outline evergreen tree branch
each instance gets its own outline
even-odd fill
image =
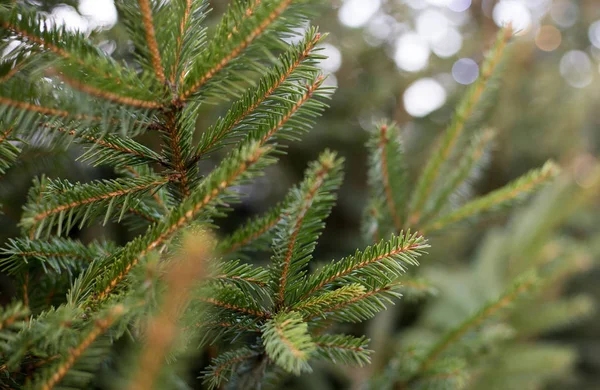
[[[273,229],[283,218],[287,216],[283,211],[285,202],[283,202],[264,215],[250,220],[227,237],[221,239],[218,246],[220,253],[226,256],[244,247],[260,238]]]
[[[11,143],[12,139],[10,136],[14,129],[13,127],[9,127],[0,134],[0,174],[4,174],[14,163],[17,159],[18,155],[21,151],[19,147]]]
[[[233,311],[249,315],[260,318],[270,318],[270,314],[266,312],[262,312],[254,309],[237,305],[224,301],[209,297],[199,297],[198,300],[202,302],[210,304],[224,309]]]
[[[69,135],[81,140],[82,143],[98,145],[98,148],[89,150],[83,155],[83,160],[93,160],[96,165],[108,162],[117,167],[145,164],[157,163],[164,166],[168,164],[158,154],[145,146],[129,138],[123,138],[110,134],[104,134],[98,137],[90,134],[91,132],[82,133],[75,130],[47,123],[41,123],[40,127],[52,130]]]
[[[323,315],[326,313],[334,311],[339,305],[349,302],[356,298],[364,296],[366,290],[364,286],[356,283],[351,283],[334,290],[326,292],[320,295],[312,296],[293,305],[291,309],[300,313],[303,317],[308,319]]]
[[[213,245],[212,239],[204,232],[200,234],[187,234],[184,238],[182,254],[169,268],[164,278],[166,283],[166,291],[158,312],[154,317],[149,320],[145,345],[139,356],[139,364],[129,387],[130,390],[145,390],[154,388],[154,382],[159,375],[166,356],[176,339],[178,331],[178,320],[187,307],[194,284],[205,276],[205,264],[211,253]]]
[[[282,307],[286,300],[286,293],[292,283],[299,278],[305,265],[310,259],[310,255],[315,245],[315,235],[318,235],[323,227],[323,219],[329,214],[334,198],[330,194],[341,185],[341,168],[342,160],[337,158],[336,154],[326,151],[320,156],[319,160],[308,169],[304,181],[296,192],[294,190],[294,199],[285,211],[286,217],[278,227],[277,239],[274,243],[274,251],[272,280],[276,297],[276,307]]]
[[[114,103],[138,108],[151,109],[156,109],[163,106],[162,102],[138,99],[128,96],[123,96],[113,92],[103,90],[95,87],[89,84],[69,77],[52,69],[46,71],[51,75],[57,76],[62,81],[73,88],[94,97],[100,98]]]
[[[471,117],[479,102],[494,72],[501,60],[506,46],[514,31],[509,25],[499,31],[497,38],[482,67],[482,74],[478,79],[469,89],[459,104],[458,108],[440,142],[424,169],[418,181],[410,203],[409,226],[416,226],[420,220],[422,211],[426,201],[430,198],[430,194],[439,175],[441,167],[446,164],[458,140],[462,134],[467,120]]]
[[[263,326],[263,345],[268,356],[280,367],[287,371],[298,375],[304,372],[310,372],[311,368],[308,364],[308,360],[310,356],[314,351],[316,347],[309,334],[307,323],[303,322],[301,316],[296,312],[288,312],[279,314]]]
[[[46,225],[49,232],[55,222],[58,226],[58,234],[61,234],[64,216],[68,213],[67,224],[67,231],[80,219],[82,225],[102,211],[102,206],[107,205],[105,216],[105,222],[112,214],[112,209],[116,206],[125,207],[132,195],[156,189],[174,179],[170,177],[144,177],[136,180],[125,180],[121,179],[101,181],[85,184],[77,184],[73,185],[65,181],[53,183],[53,188],[49,194],[44,194],[41,204],[27,204],[21,223],[25,229],[34,230],[38,236]],[[57,185],[63,187],[56,192]],[[60,216],[57,221],[56,215]]]
[[[59,117],[66,118],[68,117],[79,120],[83,120],[102,121],[104,118],[97,116],[91,116],[84,114],[72,114],[66,110],[62,110],[58,109],[16,100],[6,97],[0,96],[0,104],[16,108],[22,110],[39,113],[45,115],[53,117]]]
[[[19,50],[30,50],[30,46],[33,45],[34,49],[39,48],[55,55],[61,60],[61,66],[69,67],[74,64],[101,77],[102,82],[110,84],[114,87],[131,89],[134,85],[139,86],[140,81],[135,73],[118,64],[91,43],[83,33],[68,32],[66,27],[53,23],[32,7],[15,7],[12,12],[0,12],[0,25],[20,39],[30,44],[19,48]],[[148,92],[142,89],[136,88],[135,92]],[[85,72],[83,76],[90,76],[89,72]],[[80,69],[72,68],[79,71]]]
[[[0,84],[4,83],[8,81],[27,65],[27,60],[25,59],[19,62],[15,62],[12,66],[10,70],[0,77]]]
[[[274,93],[311,55],[315,47],[321,39],[321,35],[311,30],[307,34],[304,42],[297,46],[293,46],[284,54],[280,57],[279,61],[280,65],[264,77],[258,83],[258,94],[255,88],[249,90],[243,97],[233,104],[223,120],[217,123],[217,125],[207,131],[206,141],[202,141],[195,155],[195,161],[199,160],[202,156],[211,150],[220,141],[225,137],[232,132],[232,130],[247,118],[264,102],[271,97]],[[297,51],[302,50],[299,55]]]
[[[307,89],[305,93],[300,97],[286,114],[261,138],[260,144],[263,145],[273,137],[278,130],[282,128],[303,105],[308,101],[321,85],[324,79],[324,76],[318,76],[314,82],[311,85],[307,85]]]
[[[546,183],[557,175],[559,168],[553,162],[549,161],[540,169],[534,170],[499,189],[467,203],[458,209],[436,219],[423,227],[420,231],[423,233],[428,232],[437,231],[449,225],[478,215],[489,210],[494,210],[508,203],[521,198],[534,191],[542,185]]]
[[[171,111],[166,114],[166,124],[165,124],[167,136],[167,141],[169,144],[169,156],[171,157],[170,161],[175,171],[178,173],[180,190],[182,197],[187,198],[190,194],[190,185],[188,181],[187,165],[184,159],[180,131],[178,130],[176,114]]]
[[[18,321],[25,319],[30,313],[30,311],[25,304],[24,306],[21,302],[15,302],[0,308],[0,330],[5,330],[14,325]]]
[[[427,371],[443,352],[447,350],[450,346],[458,341],[467,333],[472,329],[477,327],[483,322],[494,316],[500,311],[513,303],[517,299],[534,288],[537,283],[537,276],[532,273],[524,275],[516,280],[512,287],[509,289],[497,299],[488,304],[472,316],[468,318],[457,327],[452,330],[433,346],[422,360],[417,372],[415,375],[417,376]]]
[[[272,162],[264,157],[271,149],[260,147],[256,142],[243,146],[236,151],[205,179],[202,185],[195,190],[184,202],[161,222],[153,227],[143,236],[129,243],[125,248],[119,259],[112,264],[113,268],[106,270],[108,279],[99,281],[98,299],[105,299],[112,290],[122,281],[132,268],[137,265],[140,260],[170,237],[179,229],[194,220],[201,211],[213,207],[215,202],[227,195],[226,191],[229,186],[247,179],[249,175],[254,174],[261,166],[260,162],[267,164]],[[80,298],[77,294],[86,293],[75,288],[72,299]],[[95,274],[88,275],[91,280],[85,280],[95,286]],[[110,271],[117,272],[111,275]],[[207,219],[210,212],[207,212]]]
[[[152,57],[151,60],[157,78],[163,85],[166,81],[158,47],[158,44],[156,40],[151,8],[149,0],[137,0],[142,14],[142,18],[145,29],[147,43]]]
[[[400,283],[387,283],[382,285],[378,285],[372,281],[368,281],[363,288],[362,292],[354,294],[350,299],[340,301],[328,308],[325,314],[315,313],[304,319],[307,321],[312,321],[318,318],[324,319],[327,315],[334,319],[349,322],[360,322],[371,318],[378,312],[386,308],[383,302],[393,303],[393,299],[398,299],[401,295],[396,291]],[[370,283],[372,286],[365,286]]]
[[[53,237],[50,241],[32,240],[23,238],[19,239],[9,239],[6,247],[1,249],[0,252],[8,257],[0,259],[0,268],[5,272],[12,274],[20,273],[25,268],[29,269],[35,264],[39,263],[42,267],[45,273],[52,271],[57,272],[66,271],[70,273],[74,273],[86,267],[95,258],[109,255],[113,248],[105,243],[99,243],[95,242],[86,246],[82,242],[64,238]]]
[[[219,387],[223,381],[234,374],[236,368],[243,362],[258,356],[260,354],[246,347],[244,347],[233,351],[225,352],[215,359],[212,360],[211,364],[206,371],[203,372],[203,383],[209,387],[209,389],[214,389]]]
[[[359,366],[363,366],[370,363],[370,355],[373,351],[367,349],[369,340],[365,337],[357,337],[339,334],[328,334],[316,336],[313,340],[316,346],[315,354],[336,364],[338,363]]]
[[[44,390],[51,390],[64,378],[74,364],[98,337],[106,332],[125,312],[125,307],[122,305],[116,305],[102,318],[97,319],[93,327],[74,349],[71,349],[68,354],[61,359],[58,366],[50,370],[55,373],[47,380],[39,382],[35,387]]]
[[[444,207],[459,188],[463,184],[476,172],[478,166],[484,158],[491,142],[494,138],[495,132],[489,129],[477,134],[473,137],[469,146],[454,169],[446,183],[443,184],[440,189],[432,193],[432,199],[426,208],[422,218],[424,220],[434,218]]]
[[[337,262],[333,262],[310,276],[305,284],[306,289],[300,296],[299,300],[301,301],[318,291],[323,289],[332,284],[336,284],[346,280],[361,282],[360,276],[368,275],[372,278],[376,277],[383,282],[388,281],[393,277],[398,277],[405,271],[405,265],[418,265],[416,258],[428,247],[423,237],[417,233],[411,234],[401,232],[400,236],[395,236],[389,241],[382,241],[374,246],[368,247],[362,252],[358,251],[352,256],[347,257]]]
[[[183,14],[180,22],[179,29],[179,35],[177,39],[175,59],[170,74],[169,80],[172,85],[175,85],[176,81],[183,82],[183,73],[179,75],[178,81],[176,80],[177,76],[177,71],[179,68],[181,60],[182,49],[184,37],[185,36],[189,18],[192,11],[193,0],[185,0],[185,6]]]
[[[227,53],[218,61],[214,60],[214,65],[208,69],[199,79],[192,83],[190,87],[183,91],[179,96],[179,100],[183,101],[187,99],[204,85],[216,74],[224,68],[228,64],[237,57],[281,15],[291,4],[293,0],[282,0],[278,6],[273,9],[259,25],[236,46],[231,51]]]
[[[393,220],[397,231],[402,230],[402,223],[399,218],[390,184],[390,178],[388,168],[387,156],[388,154],[386,148],[389,141],[387,133],[388,129],[387,124],[380,125],[380,140],[378,145],[381,161],[381,175],[385,193],[386,203],[388,207],[388,210]]]

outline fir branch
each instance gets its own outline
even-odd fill
[[[404,273],[406,265],[418,265],[416,258],[421,255],[428,246],[422,236],[418,233],[410,234],[401,232],[400,236],[393,236],[390,241],[382,241],[374,246],[368,247],[362,252],[358,251],[353,255],[332,263],[322,268],[308,278],[299,300],[302,301],[312,294],[331,285],[336,285],[346,281],[351,281],[361,282],[361,276],[368,276],[385,283]]]
[[[249,264],[242,263],[238,260],[233,260],[220,263],[216,271],[216,275],[210,277],[209,280],[219,283],[235,285],[245,292],[253,293],[252,292],[264,294],[266,295],[262,288],[266,287],[268,283],[268,272],[265,268],[258,266],[253,266]]]
[[[151,58],[156,77],[163,85],[166,81],[163,68],[161,62],[160,54],[155,36],[154,26],[152,18],[152,13],[149,0],[137,0],[142,14],[142,18],[145,29],[146,39],[152,58]]]
[[[218,247],[220,253],[226,256],[237,251],[264,236],[276,226],[283,218],[287,216],[283,211],[287,202],[285,201],[277,205],[262,216],[256,217],[250,220],[228,236],[220,240]]]
[[[308,360],[310,356],[314,351],[316,347],[309,334],[307,323],[303,322],[301,316],[296,312],[288,312],[279,314],[263,326],[263,345],[267,354],[273,361],[277,365],[287,371],[298,375],[304,372],[310,372],[311,368],[308,364]]]
[[[270,318],[271,315],[267,312],[260,311],[250,308],[228,303],[228,302],[209,297],[199,297],[198,300],[202,302],[210,304],[224,309],[233,311],[249,315],[260,318]]]
[[[291,307],[291,309],[300,313],[304,319],[308,319],[320,316],[326,316],[327,313],[332,312],[340,305],[351,301],[356,298],[364,297],[366,289],[362,284],[352,283],[340,287],[340,288],[318,295],[309,297],[307,299],[300,301]]]
[[[303,273],[303,269],[310,258],[315,246],[315,240],[324,226],[323,219],[327,217],[336,197],[331,193],[341,186],[341,168],[342,160],[337,158],[335,153],[325,151],[316,162],[311,165],[305,175],[305,179],[298,189],[294,191],[294,199],[284,212],[286,215],[281,223],[277,225],[276,240],[273,245],[274,250],[272,274],[272,281],[273,289],[277,297],[276,302],[277,307],[282,307],[289,295],[288,290],[295,290],[295,285]]]
[[[457,110],[439,145],[433,153],[433,157],[429,160],[417,182],[409,207],[409,226],[416,226],[421,218],[421,214],[426,202],[430,197],[431,192],[442,167],[448,160],[458,140],[462,134],[467,120],[471,117],[479,102],[497,66],[500,62],[506,46],[513,33],[511,26],[507,26],[499,31],[497,38],[482,67],[482,73],[476,82],[472,84],[458,106]]]
[[[100,181],[84,184],[71,184],[65,181],[52,182],[53,189],[49,193],[45,193],[40,204],[27,204],[20,224],[26,229],[35,231],[38,237],[46,226],[49,233],[54,224],[58,225],[58,235],[62,232],[63,219],[68,213],[66,231],[79,221],[81,225],[103,212],[105,216],[105,222],[112,214],[115,206],[124,207],[129,201],[132,195],[154,190],[170,181],[172,177],[145,177],[135,180],[125,180],[121,179]],[[55,190],[61,188],[59,192]],[[106,210],[102,207],[106,205]],[[47,196],[54,192],[51,196]]]
[[[114,103],[138,108],[149,109],[157,109],[164,105],[160,102],[140,99],[122,95],[112,92],[100,89],[92,85],[69,77],[64,74],[51,69],[50,68],[47,72],[51,75],[57,76],[62,81],[76,90],[83,92],[93,97],[97,97],[108,101]]]
[[[314,342],[316,346],[315,354],[319,357],[330,361],[337,365],[338,363],[357,366],[363,366],[370,363],[370,355],[373,351],[367,349],[369,340],[365,337],[357,337],[339,334],[328,334],[315,337]]]
[[[374,281],[370,281],[365,284],[363,292],[355,295],[349,299],[341,301],[330,307],[325,315],[321,314],[314,314],[307,318],[306,321],[312,321],[318,319],[324,319],[328,316],[335,320],[347,322],[359,322],[367,320],[371,318],[380,311],[386,309],[385,303],[393,304],[393,300],[400,298],[401,294],[396,291],[400,283],[387,283],[382,285]]]
[[[440,230],[446,226],[478,215],[489,210],[493,210],[516,200],[520,199],[534,191],[557,175],[559,168],[553,162],[549,161],[540,169],[534,170],[499,189],[492,192],[486,195],[469,202],[456,210],[449,213],[438,218],[426,225],[421,230],[422,233]]]
[[[62,110],[50,107],[46,107],[38,104],[34,104],[22,101],[15,100],[7,97],[0,96],[0,104],[2,104],[10,107],[14,107],[18,109],[27,111],[34,112],[52,117],[60,117],[65,118],[70,117],[79,120],[83,120],[102,121],[103,119],[97,116],[91,116],[84,114],[72,114],[66,110]]]
[[[111,89],[122,90],[126,88],[147,96],[148,90],[140,87],[140,81],[135,72],[128,69],[118,64],[90,42],[84,34],[68,31],[66,26],[54,23],[33,7],[15,7],[11,12],[0,12],[0,25],[31,45],[21,45],[20,51],[30,50],[32,44],[35,49],[39,48],[55,55],[60,59],[61,68],[73,67],[76,63],[77,67],[72,69],[83,77],[87,77],[87,81],[100,82],[104,84],[108,83]],[[88,70],[101,78],[91,78]]]
[[[449,178],[440,188],[432,193],[431,200],[426,208],[422,218],[424,220],[434,217],[439,213],[450,200],[451,196],[454,195],[461,185],[466,184],[470,177],[477,173],[477,169],[486,155],[490,144],[493,140],[495,136],[495,132],[489,128],[473,136],[469,146],[455,168],[453,168]]]
[[[265,134],[264,135],[261,140],[261,145],[265,144],[270,138],[272,138],[277,131],[282,128],[302,106],[304,104],[308,101],[321,85],[323,83],[324,77],[319,75],[314,82],[310,85],[306,85],[306,92],[300,97],[286,114]]]
[[[20,302],[17,301],[5,306],[0,307],[0,330],[5,330],[15,325],[16,322],[25,319],[30,313],[30,311],[26,305],[24,305]]]
[[[41,127],[69,135],[78,139],[83,143],[97,145],[99,148],[91,148],[82,156],[82,160],[86,161],[93,160],[95,165],[98,165],[109,162],[116,167],[130,166],[135,165],[157,163],[163,165],[167,165],[160,155],[143,145],[129,138],[123,138],[110,134],[104,134],[100,136],[90,135],[91,132],[83,132],[47,123],[40,123]]]
[[[204,85],[216,74],[237,57],[279,17],[291,4],[293,0],[281,0],[277,6],[263,19],[257,27],[253,30],[230,51],[222,56],[220,59],[211,59],[213,63],[203,74],[199,79],[194,82],[184,91],[179,96],[179,100],[183,101],[187,99]]]
[[[28,57],[21,55],[22,56],[17,55],[16,58],[11,58],[8,60],[0,62],[0,84],[5,83],[13,77],[21,70],[30,62]]]
[[[529,291],[534,288],[538,280],[536,274],[532,273],[528,273],[523,275],[515,281],[513,285],[497,299],[489,303],[476,313],[468,318],[457,327],[449,332],[433,346],[422,360],[417,372],[415,375],[417,376],[427,371],[438,357],[453,344],[460,340],[465,334],[485,321],[496,315],[500,311],[513,303],[518,298]]]
[[[321,35],[314,30],[310,30],[307,34],[304,41],[298,45],[291,46],[279,59],[279,64],[270,72],[259,81],[257,88],[249,89],[244,96],[234,103],[223,119],[219,121],[216,125],[208,129],[203,138],[196,153],[195,161],[214,148],[216,144],[232,132],[232,130],[252,114],[257,108],[271,97],[279,87],[283,85],[295,71],[299,69],[304,62],[308,62],[315,47],[321,39]],[[301,50],[300,54],[297,53]]]
[[[18,155],[21,150],[17,146],[12,143],[13,139],[10,136],[14,129],[13,127],[9,127],[4,131],[0,135],[0,174],[6,173],[6,170],[10,168],[17,159]]]
[[[235,373],[235,369],[243,362],[258,356],[260,354],[246,347],[244,347],[233,351],[225,352],[215,359],[212,360],[211,364],[203,374],[203,383],[209,387],[209,389],[213,389],[217,388],[225,381]]]
[[[395,225],[397,230],[401,230],[402,224],[397,214],[396,207],[394,203],[392,192],[389,182],[390,181],[389,177],[387,159],[387,154],[385,150],[388,139],[386,135],[387,131],[387,126],[383,124],[380,128],[380,141],[378,146],[380,150],[381,156],[381,173],[383,180],[383,184],[385,191],[386,201],[389,211],[392,216]]]
[[[171,69],[170,74],[169,80],[172,85],[176,84],[177,71],[180,65],[184,37],[186,34],[186,30],[188,26],[188,21],[192,12],[193,0],[185,0],[185,6],[181,20],[179,26],[179,36],[177,37],[175,60]],[[184,75],[181,74],[178,80],[181,82]]]
[[[164,278],[166,282],[166,291],[158,313],[149,320],[145,346],[140,354],[138,367],[129,387],[132,390],[141,390],[152,389],[156,378],[160,372],[166,356],[175,341],[178,331],[177,321],[187,306],[191,293],[194,284],[204,277],[206,260],[210,257],[212,249],[212,239],[204,232],[200,234],[188,234],[184,237],[183,252],[178,260],[171,264]]]
[[[7,244],[0,252],[7,257],[0,259],[0,267],[5,273],[14,274],[22,272],[24,268],[29,269],[34,264],[40,264],[45,273],[53,271],[59,273],[63,271],[70,273],[75,273],[79,270],[83,269],[94,259],[101,256],[108,256],[114,248],[106,243],[100,243],[94,242],[86,246],[82,243],[71,239],[54,237],[50,241],[30,240],[25,238],[19,239],[9,239]]]
[[[125,307],[119,304],[110,309],[108,313],[104,317],[97,319],[93,327],[74,349],[71,349],[68,354],[61,359],[58,365],[50,370],[54,373],[46,380],[40,380],[35,387],[44,390],[51,390],[65,377],[73,365],[98,337],[106,332],[125,312]]]
[[[121,258],[114,262],[105,272],[115,271],[106,275],[109,279],[103,280],[99,283],[98,299],[104,299],[122,281],[132,268],[148,253],[156,248],[169,238],[179,229],[194,220],[200,212],[213,207],[215,203],[227,196],[227,188],[236,183],[242,182],[259,169],[272,161],[265,157],[271,148],[262,148],[256,142],[243,146],[235,152],[207,177],[204,181],[178,208],[174,210],[158,224],[153,226],[145,235],[129,243],[120,255]],[[97,280],[92,272],[86,282],[95,285]],[[76,288],[71,299],[76,299],[77,295],[84,292]],[[211,212],[206,212],[207,219]]]
[[[125,166],[123,171],[135,178],[139,178],[145,175],[154,174],[153,170],[146,166],[141,166],[135,168],[131,166]],[[161,190],[152,192],[152,196],[156,203],[156,205],[164,210],[165,213],[170,211],[166,204],[166,200],[162,199],[166,196],[164,194],[161,198]]]
[[[175,113],[171,111],[166,114],[166,136],[168,144],[168,151],[170,159],[170,163],[172,164],[174,169],[178,174],[179,180],[180,192],[183,198],[187,198],[190,194],[190,185],[188,181],[188,174],[182,148],[182,140]]]

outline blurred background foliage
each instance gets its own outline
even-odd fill
[[[402,127],[412,172],[418,172],[435,139],[444,129],[462,93],[478,76],[478,66],[499,25],[510,20],[519,32],[511,46],[498,94],[489,102],[486,125],[497,130],[498,136],[487,165],[471,189],[473,193],[488,193],[551,158],[570,168],[578,185],[585,187],[584,172],[596,163],[600,152],[600,1],[590,0],[331,0],[314,24],[330,34],[325,43],[325,54],[330,57],[321,65],[329,77],[327,82],[338,87],[329,109],[313,131],[300,142],[289,145],[287,156],[247,191],[249,195],[222,227],[226,232],[248,216],[262,211],[279,199],[291,185],[299,181],[307,162],[316,158],[326,146],[346,157],[346,180],[317,251],[317,259],[323,261],[346,255],[364,244],[360,234],[360,224],[366,201],[366,138],[374,120],[390,117]],[[17,234],[21,207],[33,176],[42,174],[82,181],[113,176],[114,172],[72,161],[78,154],[73,149],[59,153],[34,148],[28,150],[17,166],[2,179],[0,194],[4,209],[0,219],[0,242]],[[437,284],[442,297],[465,288],[467,281],[484,277],[468,267],[478,253],[489,232],[508,223],[510,216],[505,213],[475,224],[454,229],[431,239],[432,249],[423,262],[434,280],[447,280]],[[87,31],[103,49],[126,61],[131,58],[131,46],[111,0],[83,0],[79,1],[35,1],[40,8],[71,28]],[[566,342],[578,351],[575,374],[555,383],[557,388],[597,389],[600,384],[600,314],[598,310],[585,320],[548,333],[547,339]],[[569,218],[563,229],[564,234],[593,244],[586,257],[596,265],[600,252],[600,196],[595,196]],[[395,333],[418,321],[428,321],[428,306],[445,304],[436,297],[403,306],[401,312],[384,313],[382,317],[388,332]],[[590,266],[566,287],[569,295],[590,294],[597,305],[600,296],[600,266]],[[124,242],[126,233],[109,225],[93,227],[80,232],[84,239],[105,236]],[[226,110],[225,106],[220,110],[209,110],[198,122],[198,134]],[[2,302],[9,300],[14,288],[4,276],[1,295]],[[212,24],[224,10],[227,1],[213,1]],[[313,375],[297,386],[321,386],[323,378]],[[216,161],[207,160],[199,162],[206,168],[212,167]],[[385,340],[379,346],[394,347]],[[388,356],[390,352],[380,351],[381,356]]]

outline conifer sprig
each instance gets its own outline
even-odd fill
[[[320,157],[318,163],[313,164],[306,172],[305,180],[298,189],[294,191],[294,199],[284,211],[284,216],[276,228],[272,262],[273,266],[271,283],[277,295],[276,304],[280,307],[292,299],[288,291],[297,291],[303,274],[303,270],[310,259],[316,243],[314,239],[319,236],[324,226],[323,220],[330,212],[336,197],[331,193],[341,186],[341,167],[342,161],[334,153],[324,152]]]
[[[310,356],[314,351],[316,347],[308,332],[308,327],[306,323],[302,321],[302,317],[296,312],[282,313],[266,323],[263,328],[263,343],[267,354],[277,365],[287,371],[298,375],[303,372],[311,371],[308,361]]]
[[[535,273],[527,273],[518,278],[513,285],[497,299],[491,302],[448,333],[438,342],[433,346],[422,360],[417,375],[428,370],[437,358],[455,342],[461,338],[468,332],[480,324],[511,304],[517,299],[530,291],[536,285],[538,278]]]
[[[230,7],[222,22],[217,28],[215,35],[211,40],[206,55],[195,61],[185,79],[185,89],[179,94],[179,100],[183,101],[188,99],[199,90],[217,74],[240,56],[245,49],[249,46],[271,26],[287,9],[292,4],[293,0],[272,0],[260,1],[252,0],[250,6],[244,1],[235,1]],[[236,20],[236,15],[244,15],[239,23],[235,25],[235,29],[231,31],[232,21]]]
[[[299,296],[301,300],[321,290],[347,282],[363,283],[366,276],[382,283],[388,283],[405,272],[407,265],[418,265],[416,258],[421,255],[428,246],[421,234],[407,232],[394,237],[389,241],[382,241],[376,245],[367,248],[363,251],[358,251],[352,256],[347,257],[339,261],[334,261],[319,270],[308,278]]]
[[[49,234],[52,228],[56,225],[58,235],[69,232],[77,223],[81,226],[94,219],[103,215],[104,223],[111,217],[121,218],[129,203],[134,199],[136,194],[152,191],[167,183],[172,178],[166,177],[144,177],[136,179],[128,180],[117,179],[85,184],[72,184],[66,181],[48,181],[43,194],[44,203],[30,203],[26,205],[21,224],[26,231],[35,231],[35,237],[40,237],[44,231]]]
[[[453,223],[471,218],[489,210],[493,210],[511,203],[522,198],[540,187],[556,176],[558,172],[558,168],[553,162],[549,161],[542,168],[532,171],[501,188],[481,197],[469,202],[455,210],[432,221],[420,229],[423,233],[439,230]]]
[[[50,241],[32,240],[24,238],[20,239],[10,239],[1,251],[6,257],[0,260],[0,268],[5,272],[12,274],[20,273],[25,268],[31,268],[35,264],[39,264],[45,273],[51,272],[66,272],[72,274],[76,274],[81,270],[85,268],[96,258],[110,255],[114,249],[110,244],[94,242],[86,246],[79,241],[64,238],[54,237]]]
[[[481,76],[468,90],[459,104],[454,116],[438,146],[427,163],[416,185],[409,207],[409,222],[411,226],[417,225],[421,218],[422,211],[443,166],[447,164],[457,142],[464,130],[466,121],[471,117],[479,102],[488,84],[503,56],[504,50],[513,32],[509,25],[499,31],[495,42],[488,54],[482,68]]]
[[[87,349],[103,334],[125,313],[126,309],[123,305],[117,305],[112,308],[103,316],[97,319],[92,327],[89,331],[80,341],[77,346],[69,351],[56,363],[36,380],[33,387],[45,390],[50,390],[60,383],[69,372],[71,368]]]

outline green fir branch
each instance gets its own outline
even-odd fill
[[[508,184],[501,188],[467,203],[457,209],[439,217],[422,227],[420,231],[423,233],[427,232],[438,231],[447,226],[467,219],[472,218],[489,211],[493,211],[511,204],[524,198],[528,195],[534,192],[551,180],[558,174],[559,168],[553,162],[549,161],[541,168],[532,171]]]
[[[314,343],[316,347],[314,355],[322,359],[327,360],[335,364],[342,364],[361,367],[371,362],[370,356],[373,351],[367,349],[369,340],[365,337],[357,337],[339,334],[327,334],[314,337]]]
[[[484,93],[495,71],[503,56],[507,44],[512,35],[512,28],[508,25],[499,31],[495,43],[489,51],[485,61],[481,68],[481,75],[476,82],[471,85],[459,104],[453,117],[448,127],[425,167],[418,180],[409,205],[409,226],[416,226],[420,220],[423,208],[429,199],[434,186],[440,173],[449,162],[450,157],[465,128],[465,124],[476,110]]]
[[[54,272],[59,273],[64,272],[75,274],[83,269],[96,258],[108,256],[115,251],[115,247],[108,242],[96,242],[86,245],[79,241],[63,238],[53,237],[49,241],[35,240],[30,240],[26,238],[14,239],[9,239],[6,245],[0,251],[5,257],[0,260],[0,269],[10,274],[22,273],[26,269],[30,269],[38,265],[43,269],[44,273]]]
[[[263,345],[267,354],[273,361],[278,366],[288,372],[298,375],[304,372],[311,372],[308,362],[310,355],[315,352],[316,346],[308,332],[308,327],[307,323],[303,322],[299,313],[293,312],[282,313],[270,320],[263,326]]]
[[[345,283],[363,283],[365,278],[371,278],[381,283],[390,283],[406,272],[406,266],[418,266],[417,257],[421,255],[428,246],[424,238],[419,233],[401,232],[399,236],[392,236],[391,240],[381,242],[362,251],[357,251],[353,256],[349,256],[338,261],[334,261],[309,276],[299,294],[299,300],[303,300],[311,295]]]
[[[42,194],[41,200],[26,205],[20,225],[27,231],[33,231],[36,238],[45,233],[49,234],[53,227],[57,226],[57,234],[68,233],[78,222],[80,227],[99,217],[104,217],[104,224],[110,218],[120,219],[135,195],[155,190],[168,182],[171,178],[149,176],[136,179],[125,180],[121,179],[99,181],[83,184],[77,183],[73,184],[63,180],[47,181],[45,190]]]
[[[337,158],[335,153],[326,151],[306,171],[304,181],[296,188],[292,190],[294,199],[284,211],[282,220],[276,225],[274,234],[272,263],[270,268],[271,272],[271,285],[276,297],[276,303],[278,307],[295,301],[294,295],[302,283],[306,265],[310,260],[316,244],[316,240],[320,235],[325,225],[323,221],[329,214],[336,199],[334,192],[340,187],[342,179],[341,167],[344,160]]]

